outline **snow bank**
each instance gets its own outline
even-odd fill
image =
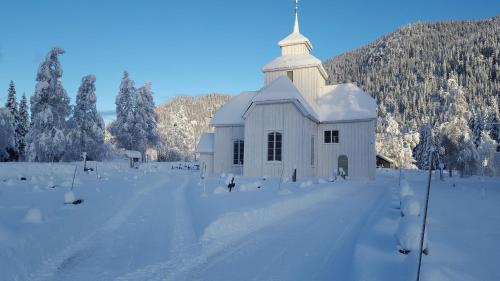
[[[42,214],[40,210],[36,208],[29,209],[25,216],[23,221],[27,223],[37,224],[42,222]]]
[[[227,187],[223,186],[219,186],[215,188],[213,193],[216,194],[220,194],[228,192],[228,191]]]
[[[285,218],[305,209],[307,209],[317,204],[335,197],[335,191],[331,189],[324,189],[296,198],[294,198],[278,202],[266,207],[240,212],[230,213],[220,217],[205,228],[202,238],[203,243],[207,243],[214,240],[231,238],[234,239],[244,236],[257,230],[270,225]]]
[[[318,178],[317,181],[318,184],[324,184],[328,182],[326,180],[322,178]]]
[[[417,200],[415,196],[410,195],[404,197],[401,203],[401,212],[403,216],[419,216],[421,210],[419,201]]]
[[[309,187],[313,185],[313,182],[310,180],[306,180],[308,181],[305,181],[300,184],[300,188],[305,188]]]
[[[257,191],[263,186],[261,182],[260,181],[256,181],[256,182],[246,184],[242,184],[239,188],[240,191],[243,192],[252,192]]]
[[[414,251],[418,251],[420,247],[421,231],[422,222],[420,218],[415,216],[404,216],[401,220],[396,234],[398,243],[398,249],[405,252]],[[426,233],[426,238],[424,241],[424,249],[428,248],[427,237],[427,230]]]
[[[75,197],[74,193],[71,191],[64,193],[64,203],[72,203],[76,200]]]
[[[407,196],[414,196],[414,192],[413,191],[410,187],[407,181],[406,180],[402,180],[401,183],[400,194],[401,202]]]

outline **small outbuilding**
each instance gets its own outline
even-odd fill
[[[382,168],[394,168],[396,167],[393,159],[387,157],[383,155],[377,154],[376,157],[376,166]]]
[[[200,138],[200,140],[196,148],[196,151],[199,155],[200,168],[203,174],[213,174],[214,156],[214,133],[203,133]]]
[[[500,178],[500,145],[497,145],[496,150],[493,154],[492,161],[492,165],[494,169],[495,176],[499,176]]]
[[[124,153],[125,156],[129,161],[130,168],[138,168],[139,166],[139,164],[142,158],[142,154],[139,152],[138,151],[126,150]]]

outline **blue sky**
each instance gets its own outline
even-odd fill
[[[33,94],[37,67],[51,46],[62,46],[67,52],[60,58],[64,70],[63,83],[73,102],[82,77],[87,74],[95,74],[97,78],[98,109],[102,111],[115,110],[114,101],[123,71],[128,70],[138,86],[148,81],[152,81],[156,104],[162,103],[177,94],[197,95],[213,92],[236,94],[244,90],[253,90],[262,87],[263,77],[260,67],[280,54],[277,42],[292,31],[293,19],[293,0],[224,1],[220,0],[204,1],[199,0],[183,1],[158,0],[126,1],[87,0],[83,1],[55,0],[2,0],[0,4],[0,102],[4,103],[9,80],[16,81],[18,93]],[[321,0],[312,1],[302,0],[300,4],[300,18],[301,32],[310,38],[315,48],[312,53],[322,60],[364,45],[404,24],[419,21],[430,21],[456,19],[478,19],[493,16],[500,13],[500,5],[497,0],[465,0],[375,1],[353,0],[343,1]]]

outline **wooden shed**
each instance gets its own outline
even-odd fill
[[[124,153],[125,156],[129,161],[130,168],[138,168],[139,166],[139,164],[142,158],[142,154],[139,152],[138,151],[126,150]]]
[[[385,156],[378,154],[376,156],[376,165],[377,167],[386,168],[396,168],[394,161],[394,160],[391,159]]]

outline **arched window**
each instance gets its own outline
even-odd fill
[[[272,132],[267,135],[267,161],[282,161],[282,134],[278,132]]]
[[[349,175],[348,170],[348,159],[346,155],[342,155],[338,157],[338,175],[343,175],[347,176]]]
[[[243,165],[244,161],[244,141],[242,140],[236,140],[234,141],[233,150],[233,164],[236,165]]]

